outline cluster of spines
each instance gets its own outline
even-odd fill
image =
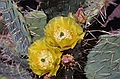
[[[0,1],[0,5],[2,13],[2,17],[3,15],[5,22],[6,20],[6,25],[9,30],[10,34],[11,34],[13,39],[16,46],[16,50],[21,54],[19,55],[27,55],[27,49],[30,44],[31,37],[30,39],[29,34],[27,31],[27,29],[25,23],[25,22],[22,15],[18,10],[18,8],[16,4],[15,4],[13,0],[4,0],[6,1],[2,0],[4,1]]]
[[[119,50],[120,46],[120,35],[118,34],[116,35],[105,35],[101,36],[101,38],[97,46],[94,48],[92,50],[89,54],[88,56],[88,60],[86,68],[86,73],[88,78],[93,79],[118,79],[119,76],[120,78],[119,74],[120,76],[119,62],[120,64],[120,52],[119,54],[120,48]]]

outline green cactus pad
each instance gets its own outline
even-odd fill
[[[33,12],[29,12],[25,17],[26,22],[28,26],[28,30],[29,29],[32,36],[32,41],[34,41],[38,39],[39,39],[44,36],[44,28],[46,24],[46,20],[47,18],[43,11],[31,11]]]
[[[88,78],[89,79],[119,79],[120,77],[120,36],[119,34],[117,35],[102,35],[100,40],[97,46],[94,48],[92,50],[89,54],[88,57],[88,61],[85,69],[86,73],[86,75]]]
[[[23,56],[28,54],[27,49],[29,47],[31,40],[31,39],[28,32],[26,27],[25,25],[25,21],[22,15],[18,10],[18,8],[16,4],[13,0],[0,0],[0,10],[2,11],[2,15],[4,18],[6,22],[6,25],[9,30],[9,31],[12,36],[14,43],[16,47],[15,50],[16,48],[17,52],[19,52],[20,55]]]
[[[81,7],[81,3],[82,4],[86,1],[84,0],[40,0],[41,4],[41,7],[48,16],[48,19],[51,19],[52,18],[60,15],[67,16],[69,12],[74,13],[78,10],[77,9]]]
[[[103,14],[101,10],[104,6],[105,4],[102,2],[105,0],[86,0],[84,4],[85,9],[84,7],[85,11],[85,12],[88,17],[87,18],[87,22],[93,22],[93,20],[97,20],[95,18],[96,15],[101,14],[102,14],[102,17],[106,16],[104,15]]]

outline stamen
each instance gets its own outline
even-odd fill
[[[67,38],[72,39],[73,32],[70,30],[69,30],[62,28],[58,28],[58,29],[54,31],[54,37],[57,41],[61,41],[62,39]]]
[[[44,68],[46,68],[46,66],[51,66],[49,65],[53,62],[52,55],[50,52],[51,51],[46,50],[42,50],[40,54],[39,55],[39,59],[40,57],[39,61],[39,65]]]
[[[40,60],[43,62],[45,62],[45,59],[43,58]]]
[[[60,34],[60,37],[64,36],[64,33],[62,31]]]

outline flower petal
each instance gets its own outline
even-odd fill
[[[59,49],[61,50],[66,50],[71,48],[73,49],[76,44],[82,40],[85,34],[83,31],[82,27],[77,23],[76,22],[73,18],[69,17],[65,17],[59,16],[57,17],[56,17],[50,20],[46,26],[45,32],[46,36],[45,39],[46,37],[46,42],[50,44],[52,46],[61,48]]]
[[[60,61],[58,61],[58,59],[61,60],[62,51],[61,53],[60,50],[58,48],[54,47],[52,47],[46,43],[44,38],[42,38],[40,39],[35,41],[28,49],[28,57],[29,57],[28,59],[30,67],[34,73],[35,73],[40,76],[41,76],[47,73],[51,73],[50,74],[49,76],[56,75],[59,65]]]

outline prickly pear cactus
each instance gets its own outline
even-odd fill
[[[88,60],[87,65],[85,71],[86,71],[86,75],[88,78],[89,79],[119,79],[120,77],[120,51],[119,53],[120,49],[120,34],[116,34],[118,35],[102,35],[99,42],[97,46],[96,45],[89,54],[88,56]]]
[[[50,19],[56,16],[60,15],[67,16],[69,12],[75,13],[80,6],[82,6],[82,4],[86,1],[84,0],[39,0],[41,3],[41,7],[48,16],[48,19]]]
[[[32,42],[44,36],[44,28],[46,24],[47,19],[46,21],[47,18],[43,11],[30,11],[32,12],[28,12],[25,16],[25,20],[27,24],[29,30],[32,37]]]
[[[85,9],[85,12],[87,16],[87,22],[90,22],[90,23],[94,22],[97,18],[96,16],[100,15],[102,19],[105,19],[105,16],[106,16],[105,12],[103,13],[102,9],[103,10],[103,7],[104,7],[104,9],[105,9],[105,4],[104,3],[105,0],[87,0],[84,2],[84,5],[83,5],[85,8],[84,9]],[[104,11],[105,11],[105,10]],[[94,20],[94,21],[93,20]],[[97,21],[98,21],[98,20]]]
[[[32,76],[31,78],[30,74],[26,69],[28,68],[28,64],[27,64],[26,60],[22,59],[17,55],[16,55],[7,48],[3,48],[2,53],[0,49],[0,76],[2,76],[6,77],[6,79],[32,79]],[[1,77],[0,78],[1,79]]]
[[[0,11],[2,11],[2,15],[4,18],[6,22],[7,27],[9,30],[10,34],[11,34],[13,39],[16,46],[16,50],[20,53],[19,54],[23,56],[23,55],[27,55],[27,49],[30,44],[31,39],[28,32],[27,33],[27,29],[25,25],[25,22],[22,15],[18,10],[18,8],[16,4],[15,4],[13,0],[0,0]]]

